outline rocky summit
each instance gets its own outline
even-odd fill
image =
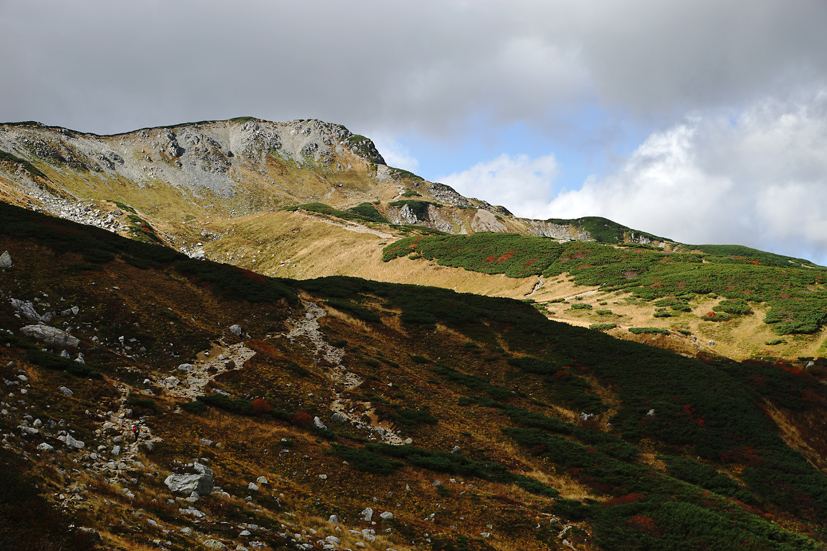
[[[819,550],[827,546],[827,391],[825,267],[740,246],[685,245],[599,218],[531,220],[386,165],[370,139],[321,121],[270,122],[246,118],[148,129],[102,137],[34,123],[0,124],[0,460],[0,549],[274,549],[482,551],[524,549],[633,550],[716,549]]]

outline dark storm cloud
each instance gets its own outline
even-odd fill
[[[482,113],[496,125],[518,120],[541,122],[583,102],[599,102],[644,116],[738,101],[765,92],[767,88],[808,82],[823,75],[827,45],[824,4],[817,2],[780,3],[763,0],[712,2],[698,0],[678,2],[480,2],[195,2],[8,1],[0,5],[0,45],[6,54],[0,62],[4,79],[0,119],[34,118],[96,131],[122,131],[136,126],[248,114],[276,119],[311,116],[389,131],[412,128],[425,133],[462,132],[467,117]]]

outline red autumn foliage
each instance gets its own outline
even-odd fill
[[[243,277],[257,281],[261,283],[266,283],[266,278],[263,276],[249,270],[239,268],[238,271]]]
[[[650,517],[646,515],[637,515],[630,518],[625,522],[629,527],[637,531],[655,536],[659,536],[661,533],[656,522]]]
[[[614,498],[603,502],[601,505],[605,507],[617,505],[621,505],[635,502],[645,497],[644,494],[638,493],[631,493],[624,496]]]
[[[290,422],[294,425],[299,427],[306,428],[310,427],[313,423],[313,417],[308,414],[303,412],[300,412],[295,414],[290,418]]]
[[[514,250],[510,250],[512,251],[509,251],[497,258],[496,262],[503,262],[511,259],[516,253]]]
[[[269,413],[274,408],[264,398],[258,398],[252,401],[252,408],[254,412],[258,414],[262,414]]]

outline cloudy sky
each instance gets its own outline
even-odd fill
[[[827,263],[827,4],[821,0],[529,0],[307,1],[302,2],[178,0],[171,1],[0,0],[0,121],[34,120],[102,134],[180,122],[251,115],[272,120],[315,118],[345,124],[351,131],[372,137],[391,165],[412,170],[430,180],[450,184],[462,193],[506,206],[517,215],[539,218],[601,215],[638,229],[690,243],[738,243]]]

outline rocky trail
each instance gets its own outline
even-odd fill
[[[335,421],[348,422],[360,429],[370,430],[384,443],[399,445],[410,442],[405,440],[389,425],[379,422],[372,408],[364,410],[369,404],[361,403],[357,404],[344,398],[340,389],[347,391],[355,389],[364,381],[356,374],[347,370],[342,361],[345,353],[344,349],[332,346],[326,341],[318,320],[326,314],[325,310],[315,302],[302,300],[306,312],[305,316],[291,321],[293,328],[282,336],[293,342],[306,340],[314,352],[314,362],[318,365],[324,363],[330,366],[328,376],[334,384],[331,390],[334,397],[330,405]],[[316,418],[317,425],[322,422]],[[371,419],[369,423],[365,422],[367,418]]]

